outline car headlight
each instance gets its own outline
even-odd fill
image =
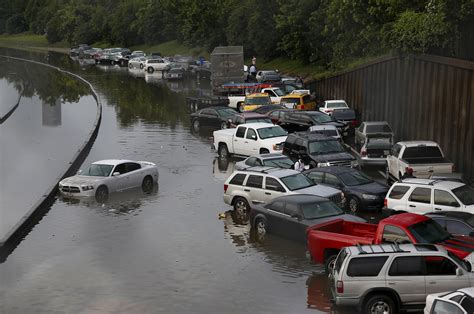
[[[379,197],[377,195],[367,194],[362,194],[362,197],[365,199],[371,200],[375,200]]]
[[[318,163],[317,166],[320,167],[325,167],[330,166],[330,163],[328,162],[324,162],[326,163]]]
[[[95,188],[91,185],[82,185],[81,187],[82,191],[87,191],[92,190]]]

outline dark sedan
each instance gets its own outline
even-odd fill
[[[275,104],[271,104],[273,105],[264,105],[259,107],[252,111],[253,112],[259,113],[262,114],[266,114],[271,111],[273,110],[280,109],[286,109],[286,107],[281,105]]]
[[[271,120],[274,124],[279,124],[282,119],[288,114],[294,111],[296,111],[296,109],[288,109],[285,107],[286,108],[279,109],[275,109],[267,112],[266,114]]]
[[[364,219],[350,214],[346,214],[342,209],[328,199],[313,195],[303,194],[289,195],[276,198],[269,203],[263,206],[255,205],[251,207],[249,219],[252,227],[255,231],[258,238],[262,240],[267,232],[279,235],[283,237],[302,242],[306,242],[306,229],[311,226],[332,220],[341,218],[348,221],[365,222]]]
[[[334,125],[342,133],[346,125],[343,123],[335,120],[330,116],[325,114],[318,111],[305,111],[297,110],[286,114],[279,120],[278,124],[290,133],[294,132],[305,131],[311,126],[316,125]]]
[[[190,115],[191,120],[191,124],[194,131],[198,132],[202,127],[206,127],[218,129],[224,129],[228,127],[228,119],[232,118],[238,112],[233,109],[228,107],[209,107],[201,109],[194,113]]]
[[[379,210],[383,207],[384,199],[388,191],[388,186],[376,182],[359,170],[347,167],[333,166],[310,169],[304,172],[313,182],[334,187],[343,191],[346,199],[346,208],[354,213],[362,209]]]
[[[431,218],[439,224],[446,230],[451,234],[455,235],[474,236],[474,215],[470,213],[466,212],[456,211],[438,211],[436,212],[426,213],[425,215]]]

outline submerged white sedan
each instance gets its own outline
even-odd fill
[[[154,163],[145,161],[119,160],[103,160],[92,163],[88,169],[84,171],[80,171],[77,175],[63,179],[59,183],[59,190],[63,195],[72,197],[95,196],[98,201],[103,201],[107,200],[109,193],[133,188],[141,186],[145,192],[151,191],[155,183],[157,183],[159,175],[157,167]]]

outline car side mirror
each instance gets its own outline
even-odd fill
[[[120,172],[114,172],[112,176],[116,176],[120,175]]]
[[[251,135],[251,139],[256,141],[257,139],[256,135]]]
[[[82,173],[84,171],[81,169],[77,171],[77,173],[78,175]]]
[[[301,216],[297,214],[292,214],[291,217],[298,220],[301,220]]]
[[[462,276],[463,274],[463,272],[461,268],[457,268],[456,271],[456,276]]]

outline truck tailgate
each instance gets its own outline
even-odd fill
[[[449,162],[437,163],[421,163],[413,162],[413,160],[404,160],[407,164],[407,166],[413,169],[413,176],[419,178],[428,178],[431,174],[436,173],[452,173],[453,167],[453,163]]]

